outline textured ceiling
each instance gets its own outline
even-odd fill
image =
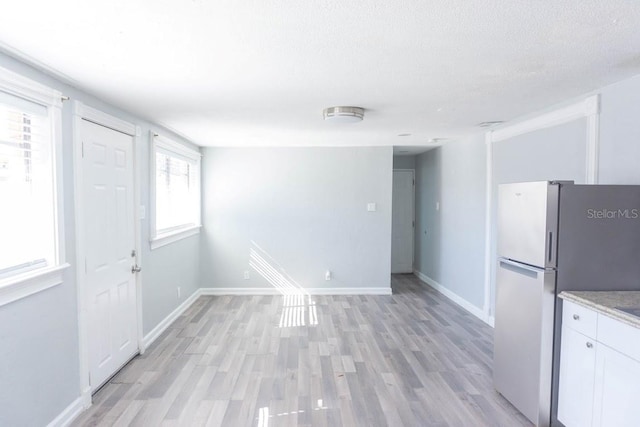
[[[18,52],[59,73],[79,87],[125,109],[166,126],[203,145],[420,145],[432,138],[455,138],[477,130],[479,121],[507,120],[640,73],[640,2],[617,0],[390,0],[386,1],[342,0],[297,1],[185,0],[17,0],[4,3],[0,17],[0,42],[9,52]],[[357,105],[367,109],[364,122],[340,125],[322,122],[322,108],[338,105]]]

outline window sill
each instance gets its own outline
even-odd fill
[[[64,271],[71,265],[66,263],[61,265],[47,268],[43,268],[19,275],[0,280],[0,306],[2,306],[53,287],[62,283]]]
[[[192,226],[160,235],[151,240],[150,243],[151,250],[170,244],[183,239],[200,233],[201,225],[195,225],[197,226]]]

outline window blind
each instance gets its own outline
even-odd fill
[[[46,107],[1,91],[0,93],[0,278],[38,267],[53,264],[55,260],[54,204],[51,147],[51,135]]]
[[[164,150],[158,150],[155,157],[156,165],[156,229],[159,234],[168,232],[177,228],[195,224],[197,220],[194,212],[197,208],[194,193],[195,189],[194,182],[196,177],[194,172],[195,162]]]

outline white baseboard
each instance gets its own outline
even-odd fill
[[[467,311],[487,324],[492,327],[494,326],[493,317],[488,316],[482,309],[474,305],[444,286],[437,282],[418,270],[414,270],[414,274],[421,280],[431,287],[436,290]]]
[[[350,288],[305,288],[300,290],[301,293],[309,295],[392,295],[391,287],[352,287]],[[271,295],[298,294],[298,291],[293,290],[290,292],[285,291],[283,292],[275,288],[234,288],[228,287],[226,288],[200,288],[201,295],[236,295],[240,296],[263,295]]]
[[[69,425],[86,409],[84,405],[84,400],[82,396],[81,396],[76,399],[66,408],[52,421],[46,427],[65,427]]]
[[[274,288],[233,288],[229,287],[221,288],[215,287],[217,288],[200,288],[202,295],[211,296],[241,296],[264,295],[273,295],[282,294]]]
[[[83,411],[86,410],[92,406],[92,398],[91,387],[89,386],[84,389],[81,393],[81,394],[80,398],[83,406]]]
[[[488,319],[489,320],[485,323],[488,323],[491,327],[495,327],[495,317],[493,316],[489,316]]]
[[[143,346],[146,350],[162,333],[202,295],[209,295],[213,296],[230,295],[246,296],[255,295],[282,295],[283,293],[274,288],[228,288],[200,288],[196,291],[164,319],[151,331],[143,337]],[[311,288],[302,290],[305,294],[314,295],[392,295],[391,287],[365,287],[363,288]]]
[[[197,290],[165,318],[152,330],[143,338],[143,345],[144,349],[147,349],[169,326],[193,304],[202,293],[202,288]]]
[[[373,287],[359,288],[361,287],[353,288],[315,288],[305,289],[309,294],[314,295],[392,295],[392,290],[390,286],[386,287]]]

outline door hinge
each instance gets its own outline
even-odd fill
[[[81,145],[81,155],[83,159],[84,157],[84,142],[82,142]]]
[[[87,262],[86,257],[84,261],[84,266],[85,274],[87,274]]]
[[[415,179],[413,179],[413,184],[415,187]]]

